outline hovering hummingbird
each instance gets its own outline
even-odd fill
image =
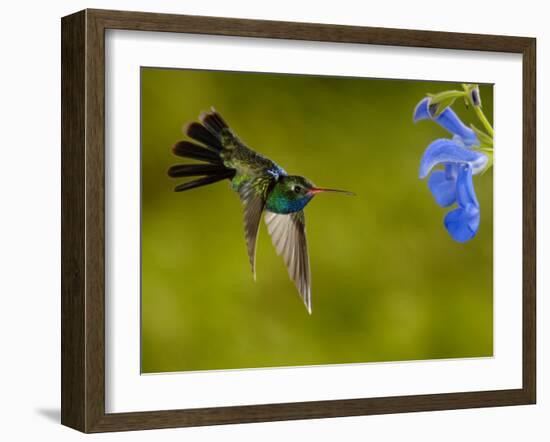
[[[337,192],[353,195],[353,193],[342,190],[316,187],[312,182],[302,176],[290,175],[273,161],[246,146],[235,134],[217,111],[211,107],[211,112],[201,114],[199,118],[200,122],[192,122],[185,127],[185,133],[199,144],[188,141],[179,141],[173,148],[173,153],[180,157],[201,160],[204,164],[178,164],[169,168],[168,175],[173,178],[190,177],[201,177],[176,186],[174,191],[179,192],[214,183],[226,179],[230,180],[232,189],[239,194],[244,210],[244,224],[248,255],[255,280],[255,263],[256,245],[261,215],[265,211],[265,221],[277,254],[282,255],[290,276],[293,280],[308,311],[311,315],[311,278],[305,226],[304,208],[316,194],[324,192]]]

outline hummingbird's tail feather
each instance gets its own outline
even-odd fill
[[[229,171],[235,172],[231,169],[226,168],[222,165],[206,164],[178,164],[171,166],[168,170],[168,176],[175,178],[181,177],[202,176],[208,176],[219,175]]]
[[[219,152],[221,152],[223,148],[220,138],[215,134],[208,130],[208,128],[197,122],[194,122],[187,125],[185,129],[185,133],[191,138],[203,144],[209,149]]]
[[[235,171],[228,169],[223,173],[217,175],[213,175],[207,176],[188,182],[176,186],[174,190],[178,192],[184,191],[203,186],[215,183],[222,180],[227,179],[231,179],[234,175]]]
[[[176,192],[183,191],[203,186],[227,179],[232,179],[235,175],[235,170],[225,167],[218,153],[187,141],[179,141],[173,148],[173,153],[178,156],[188,158],[204,161],[206,163],[186,164],[177,164],[170,167],[167,173],[171,178],[194,177],[202,177],[179,185],[175,189]]]
[[[229,129],[228,125],[218,112],[213,108],[211,108],[211,112],[201,114],[199,118],[203,124],[211,133],[217,137],[220,137],[225,130]]]
[[[213,164],[217,164],[222,165],[223,163],[218,153],[210,150],[198,145],[188,141],[180,141],[173,146],[172,150],[175,155],[181,157],[186,158],[193,159],[206,162]]]
[[[242,144],[238,138],[218,112],[212,107],[210,112],[203,112],[199,117],[199,122],[193,122],[185,126],[184,132],[192,139],[202,144],[202,147],[220,154],[225,150],[232,150],[237,146]]]
[[[227,179],[233,179],[236,170],[227,168],[221,164],[178,164],[171,166],[168,170],[168,175],[173,178],[190,177],[200,176],[201,178],[185,183],[178,185],[174,190],[178,192],[210,184]]]
[[[199,118],[204,128],[213,136],[218,140],[222,147],[222,151],[228,151],[244,145],[239,139],[219,113],[212,107],[211,111],[206,113],[202,113]]]
[[[199,164],[178,164],[169,168],[168,175],[173,178],[190,177],[202,177],[176,186],[175,191],[183,191],[210,184],[227,179],[231,179],[236,175],[236,170],[225,166],[222,153],[226,147],[226,140],[235,140],[236,138],[220,115],[213,108],[211,112],[200,116],[200,122],[192,122],[185,127],[185,133],[198,144],[188,141],[179,141],[172,149],[173,153],[180,157],[203,161]]]

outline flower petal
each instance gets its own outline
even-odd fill
[[[431,143],[425,151],[421,160],[419,176],[421,179],[426,177],[433,167],[443,163],[460,164],[468,164],[471,168],[473,173],[476,174],[484,170],[488,160],[487,156],[480,152],[463,148],[452,140],[446,139],[438,139]]]
[[[429,101],[430,101],[429,97],[426,97],[418,103],[414,111],[413,116],[413,122],[415,123],[421,120],[428,119],[432,119],[432,115],[429,111]]]
[[[475,237],[479,226],[479,209],[474,208],[470,211],[462,208],[458,208],[449,212],[445,217],[444,224],[451,237],[456,241],[462,243],[467,241]]]
[[[476,206],[474,207],[479,208],[479,204],[474,190],[472,175],[473,175],[472,170],[468,165],[462,165],[458,171],[456,192],[457,194],[457,202],[460,207],[465,208],[471,205]]]
[[[449,106],[434,120],[439,124],[447,130],[453,134],[461,137],[464,142],[467,146],[479,145],[479,142],[475,133],[471,128],[465,126],[453,110]]]
[[[473,185],[471,168],[468,165],[460,167],[458,174],[456,190],[458,208],[450,212],[445,216],[444,223],[447,230],[453,239],[458,242],[465,242],[475,237],[479,227],[480,219],[480,211]]]
[[[430,176],[428,182],[428,186],[437,203],[442,207],[450,207],[456,200],[456,189],[457,169],[456,165],[447,164],[445,167],[445,171],[441,170],[434,171]]]
[[[463,124],[461,120],[452,109],[448,107],[436,117],[430,109],[430,98],[428,97],[420,101],[415,108],[413,116],[413,121],[415,122],[426,119],[431,119],[448,131],[454,135],[458,135],[462,139],[466,146],[479,145],[479,142],[475,133],[472,129]]]

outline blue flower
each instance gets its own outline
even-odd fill
[[[453,135],[452,139],[444,138],[433,141],[426,149],[421,160],[419,176],[422,180],[429,175],[428,186],[437,203],[443,207],[449,207],[456,203],[458,207],[448,213],[445,218],[444,225],[453,239],[458,242],[464,242],[473,238],[476,234],[479,227],[480,210],[473,186],[472,176],[481,173],[486,167],[488,163],[488,157],[483,153],[473,149],[480,145],[475,132],[464,124],[450,107],[445,108],[439,115],[435,116],[435,110],[430,108],[430,99],[426,98],[419,102],[414,111],[414,122],[426,119],[433,120]],[[444,170],[431,170],[438,166],[442,166]]]
[[[480,213],[479,204],[476,197],[473,185],[472,176],[472,168],[468,165],[460,165],[456,182],[456,199],[458,207],[450,212],[445,216],[444,223],[447,230],[453,239],[458,242],[465,242],[475,237],[480,224]]]
[[[421,120],[430,119],[437,123],[452,134],[460,138],[464,145],[468,147],[479,143],[476,135],[473,130],[462,123],[462,122],[453,110],[449,107],[445,108],[438,116],[434,116],[435,109],[431,109],[429,103],[431,98],[427,97],[420,101],[416,107],[414,112],[413,119],[415,123]]]

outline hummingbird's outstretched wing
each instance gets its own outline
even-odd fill
[[[282,256],[287,267],[289,275],[293,280],[308,311],[311,315],[311,277],[306,235],[305,228],[305,219],[303,211],[287,214],[278,214],[271,212],[266,212],[265,217],[265,221],[278,255]]]
[[[247,250],[254,279],[256,279],[255,266],[255,253],[260,220],[265,204],[265,199],[264,194],[254,181],[250,181],[243,184],[239,189],[239,193],[244,212],[244,222],[245,234],[247,245]]]

